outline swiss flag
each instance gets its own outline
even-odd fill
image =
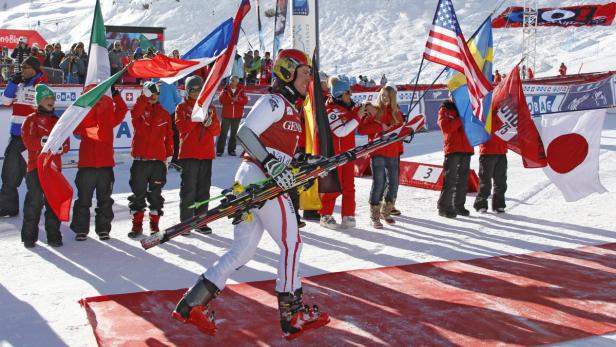
[[[546,175],[557,187],[562,193],[566,201],[570,202],[579,200],[595,192],[603,194],[606,190],[599,180],[599,159],[601,132],[603,126],[606,109],[594,110],[542,115],[541,125],[542,129],[541,137],[545,146],[548,166],[543,169]]]

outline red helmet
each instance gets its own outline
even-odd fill
[[[303,52],[296,49],[286,49],[279,52],[273,67],[273,72],[279,80],[286,83],[290,83],[296,78],[296,69],[303,65],[311,67],[311,59]]]

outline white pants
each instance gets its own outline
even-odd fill
[[[298,275],[299,259],[302,247],[294,208],[291,199],[286,193],[266,202],[262,208],[252,210],[254,218],[252,222],[242,222],[234,226],[234,238],[231,248],[210,268],[203,275],[222,291],[229,276],[253,258],[264,230],[267,230],[280,249],[276,288],[276,292],[292,292],[301,287]],[[244,161],[240,166],[236,174],[235,180],[245,186],[251,183],[265,179],[265,176],[259,167],[253,163]]]

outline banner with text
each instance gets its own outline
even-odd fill
[[[563,27],[572,26],[607,26],[611,25],[616,15],[616,2],[603,5],[588,5],[553,8],[542,8],[538,9],[537,26],[559,26]],[[524,8],[518,6],[514,7],[509,7],[492,21],[493,28],[519,28],[523,26],[523,20]]]

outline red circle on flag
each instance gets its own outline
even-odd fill
[[[562,174],[568,173],[584,162],[588,154],[588,143],[584,137],[575,133],[570,133],[559,136],[552,140],[547,149],[546,153],[548,164],[555,172]]]

